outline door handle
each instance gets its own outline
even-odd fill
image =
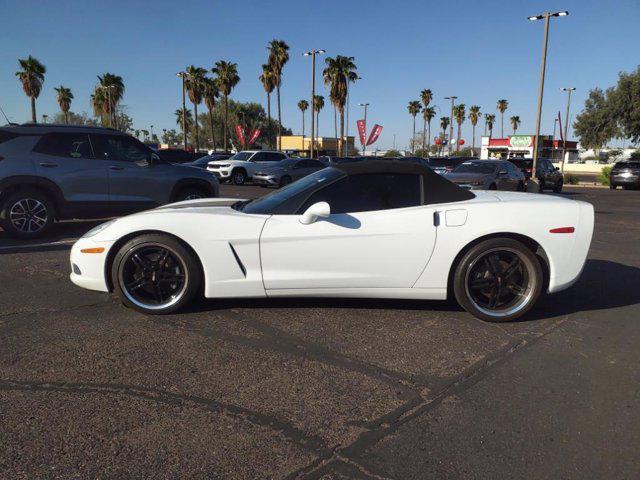
[[[110,168],[108,169],[117,171],[124,170],[124,167],[116,166],[113,165],[108,167]]]
[[[39,165],[43,167],[51,168],[53,167],[57,167],[58,165],[57,163],[49,162],[40,162]]]

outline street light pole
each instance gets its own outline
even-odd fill
[[[314,50],[306,52],[302,55],[307,56],[311,56],[312,64],[311,77],[311,106],[312,110],[311,115],[311,128],[310,151],[310,158],[314,158],[314,142],[315,130],[314,132],[315,124],[314,118],[315,106],[315,60],[316,54],[321,54],[325,53],[325,50],[322,49],[318,50]]]
[[[539,87],[537,108],[536,129],[534,140],[534,145],[532,165],[532,174],[529,181],[531,189],[535,188],[536,183],[538,151],[539,147],[539,140],[541,119],[544,83],[546,67],[546,61],[548,42],[548,38],[550,22],[550,18],[569,15],[567,11],[553,13],[549,12],[535,16],[528,17],[529,21],[545,20],[545,26],[543,42],[541,67],[540,72],[540,82]]]
[[[450,99],[451,101],[450,125],[450,133],[448,141],[449,146],[448,150],[449,156],[451,156],[452,150],[452,146],[451,142],[453,135],[453,121],[454,101],[459,97],[455,96],[452,96],[448,97],[443,97],[446,99]]]
[[[564,133],[563,142],[563,147],[561,165],[561,173],[564,174],[564,163],[566,155],[566,145],[568,132],[569,114],[570,109],[571,93],[577,88],[573,87],[564,87],[560,89],[568,93],[567,97],[567,101],[565,119]]]
[[[369,104],[370,103],[359,103],[359,106],[363,106],[364,108],[364,116],[365,136],[365,140],[363,144],[363,156],[365,155],[366,149],[366,144],[367,138],[366,140],[367,122],[367,111]]]
[[[183,138],[184,150],[187,150],[187,142],[186,119],[186,113],[185,82],[186,72],[181,71],[176,74],[179,77],[181,77],[182,83],[182,122]]]
[[[554,118],[554,124],[553,137],[552,137],[555,142],[556,129],[558,120],[558,119],[559,118]]]

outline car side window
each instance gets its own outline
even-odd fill
[[[94,157],[88,135],[80,133],[51,133],[43,135],[34,148],[33,151],[38,153],[60,157],[71,158],[78,158],[89,159]]]
[[[138,141],[129,136],[96,135],[92,135],[92,139],[97,158],[107,160],[133,162],[144,162],[149,160],[150,152],[145,146]]]
[[[318,202],[326,202],[330,204],[332,214],[351,213],[383,210],[408,207],[421,205],[422,201],[420,176],[412,174],[363,174],[348,176],[329,185],[313,194],[301,207],[298,213],[302,213],[310,206]]]
[[[283,155],[276,153],[268,152],[263,154],[265,158],[261,161],[279,161],[285,159],[284,155]]]

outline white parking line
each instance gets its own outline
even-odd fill
[[[32,244],[21,245],[5,246],[0,246],[0,251],[9,250],[16,250],[37,248],[61,245],[73,245],[79,238],[75,238],[73,239],[69,239],[58,241],[46,243]]]

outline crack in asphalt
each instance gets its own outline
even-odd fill
[[[286,438],[304,449],[317,455],[324,456],[329,454],[329,449],[320,437],[306,433],[287,422],[275,417],[271,416],[242,407],[192,395],[184,395],[153,388],[122,384],[94,383],[53,382],[45,381],[22,381],[7,379],[0,379],[0,391],[26,391],[55,392],[73,394],[125,395],[155,402],[181,407],[192,404],[206,408],[210,411],[246,421],[257,426],[267,427],[282,434]]]

